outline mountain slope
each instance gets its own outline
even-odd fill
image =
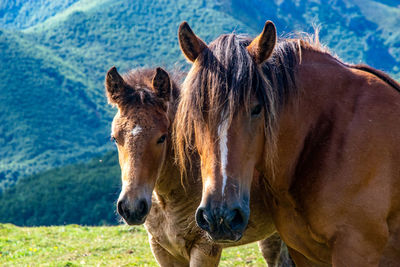
[[[180,23],[184,20],[188,20],[199,35],[206,40],[210,41],[223,32],[231,32],[235,30],[242,32],[248,32],[247,26],[226,14],[215,10],[211,1],[194,0],[189,3],[187,0],[171,1],[139,1],[132,3],[121,1],[103,0],[99,5],[75,5],[47,21],[25,31],[33,40],[55,51],[61,56],[82,64],[80,68],[95,81],[102,82],[105,73],[111,66],[116,65],[125,70],[134,67],[146,65],[172,65],[176,62],[183,63],[184,59],[179,49],[177,41],[177,30]]]
[[[48,20],[22,32],[3,31],[1,42],[3,48],[0,55],[0,61],[5,71],[1,74],[6,83],[0,84],[0,104],[1,118],[0,145],[3,145],[0,154],[0,185],[9,186],[20,177],[45,169],[94,156],[108,147],[109,125],[115,111],[107,104],[103,86],[104,76],[108,68],[116,64],[123,72],[132,67],[147,65],[166,65],[171,66],[177,61],[184,62],[176,42],[176,30],[180,22],[186,18],[193,17],[196,25],[202,25],[209,20],[215,21],[220,27],[208,26],[200,31],[204,37],[210,39],[222,32],[231,31],[239,24],[244,32],[246,27],[228,16],[202,5],[202,1],[193,1],[200,7],[189,12],[184,12],[188,5],[186,1],[155,3],[148,1],[139,1],[134,5],[121,1],[102,0],[97,2],[89,1],[80,1]]]
[[[89,162],[66,166],[47,171],[19,180],[15,186],[4,191],[0,196],[0,222],[5,223],[11,223],[24,226],[76,224],[91,225],[118,224],[118,217],[115,212],[115,205],[120,189],[120,169],[117,160],[116,152],[112,151],[101,157],[93,159]]]
[[[65,0],[61,1],[45,0],[26,0],[22,1],[10,0],[2,0],[0,3],[0,28],[17,29],[22,29],[30,27],[40,22],[44,21],[48,18],[56,14],[61,10],[65,9],[78,0]]]
[[[107,136],[101,116],[92,101],[85,93],[87,86],[84,75],[45,48],[33,44],[17,34],[2,30],[0,34],[0,64],[4,70],[0,72],[0,122],[0,179],[2,187],[13,183],[18,177],[52,167],[65,164],[72,160],[89,158],[104,150],[105,141]]]
[[[353,0],[303,1],[290,0],[280,1],[268,0],[264,1],[258,0],[241,1],[237,0],[222,0],[218,9],[233,15],[247,25],[261,30],[266,19],[274,21],[277,27],[278,33],[284,36],[288,33],[295,31],[313,33],[316,25],[320,30],[320,41],[329,47],[332,52],[337,54],[345,61],[352,63],[366,63],[376,68],[390,73],[400,80],[400,8],[383,4],[388,1],[379,2],[370,0]]]
[[[0,26],[8,30],[0,30],[0,63],[2,67],[0,91],[0,187],[12,185],[19,177],[57,166],[86,159],[110,148],[107,141],[111,119],[115,111],[106,102],[103,84],[105,72],[114,64],[122,72],[134,67],[163,65],[172,70],[175,64],[185,70],[189,67],[179,49],[176,35],[178,27],[182,20],[187,20],[198,35],[208,43],[222,33],[236,32],[247,33],[253,36],[260,32],[266,19],[271,19],[276,23],[279,34],[284,36],[293,31],[313,32],[312,23],[321,25],[321,40],[346,61],[355,63],[364,62],[395,75],[400,79],[400,32],[398,28],[400,8],[395,6],[396,1],[350,0],[309,1],[286,0],[219,0],[135,1],[111,0],[71,0],[13,1],[5,0],[0,5]]]

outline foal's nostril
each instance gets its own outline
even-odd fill
[[[117,210],[120,215],[121,216],[126,219],[128,219],[130,216],[130,212],[128,208],[126,206],[125,201],[121,200],[119,202],[118,200],[117,206]]]
[[[147,202],[146,200],[141,200],[139,203],[137,211],[137,215],[140,217],[145,217],[143,216],[147,215],[148,211],[148,207]]]
[[[206,231],[210,231],[210,225],[208,219],[205,214],[205,209],[203,208],[198,208],[198,210],[196,212],[196,222],[198,226],[202,229]]]
[[[122,203],[123,202],[119,201],[117,203],[117,210],[118,214],[122,216]]]

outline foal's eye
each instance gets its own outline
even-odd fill
[[[259,104],[255,106],[251,111],[251,116],[255,116],[259,115],[262,109],[262,106]]]
[[[157,144],[161,144],[165,142],[167,135],[166,134],[162,135],[157,141]]]

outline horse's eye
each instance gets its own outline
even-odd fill
[[[167,135],[166,134],[162,135],[157,141],[157,144],[161,144],[164,143],[165,139],[166,140]]]
[[[262,109],[262,106],[259,104],[255,106],[251,111],[251,116],[255,116],[259,115]]]
[[[113,136],[112,135],[110,139],[112,139],[110,140],[116,143],[117,144],[118,143],[115,137]]]

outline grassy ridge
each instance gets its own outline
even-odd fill
[[[7,266],[157,266],[149,246],[146,232],[143,227],[114,226],[110,227],[86,227],[74,225],[46,227],[19,227],[9,224],[0,224],[0,266]],[[252,244],[245,246],[225,249],[223,253],[220,266],[265,266],[265,262],[260,253],[256,244]]]

